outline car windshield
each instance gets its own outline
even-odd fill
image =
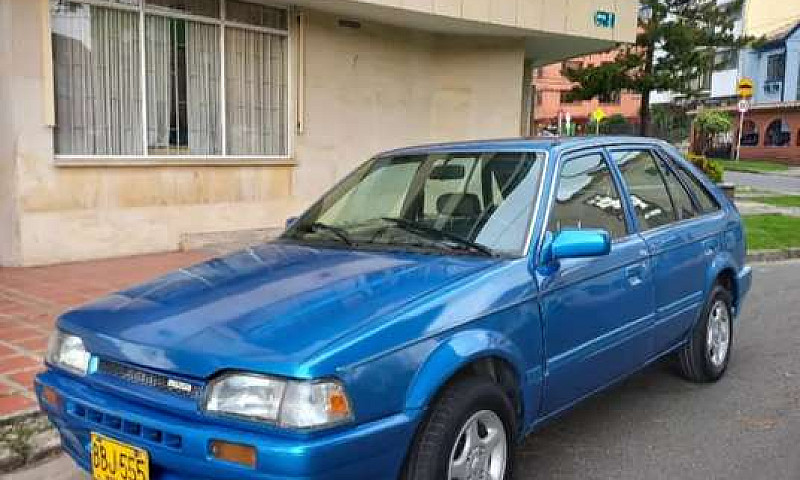
[[[424,249],[439,250],[457,254],[521,256],[529,233],[531,215],[536,197],[544,154],[539,152],[480,152],[476,153],[440,153],[378,157],[364,164],[326,194],[289,228],[282,238],[291,241],[335,243],[352,248],[398,247],[413,250]]]

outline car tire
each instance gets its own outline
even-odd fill
[[[701,383],[714,382],[718,380],[724,375],[730,359],[733,342],[733,301],[731,293],[722,286],[717,284],[713,288],[706,304],[688,342],[678,353],[678,363],[681,374],[690,381]]]
[[[403,480],[447,480],[459,478],[467,479],[471,468],[483,468],[492,473],[485,478],[493,480],[511,480],[513,445],[516,425],[513,404],[501,387],[489,378],[469,377],[457,381],[446,388],[437,398],[416,435],[404,469]],[[505,450],[501,455],[493,441],[502,441]]]

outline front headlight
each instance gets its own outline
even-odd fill
[[[350,403],[341,384],[335,380],[313,381],[304,381],[288,380],[259,375],[242,373],[223,376],[210,384],[205,406],[207,412],[266,421],[287,428],[306,429],[326,427],[348,421],[352,418]]]
[[[59,331],[57,331],[52,334],[48,345],[47,360],[52,364],[79,375],[84,375],[87,373],[90,360],[90,354],[85,348],[83,342],[79,337]]]

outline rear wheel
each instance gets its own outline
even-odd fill
[[[715,285],[689,342],[678,354],[679,364],[682,375],[691,381],[700,382],[711,382],[716,381],[723,376],[729,363],[733,338],[732,325],[732,294],[720,285]]]
[[[510,480],[513,454],[514,411],[512,404],[500,386],[487,378],[465,378],[446,388],[433,405],[427,419],[418,432],[405,467],[404,480]]]

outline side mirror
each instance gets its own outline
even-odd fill
[[[611,237],[608,231],[600,229],[587,229],[583,230],[563,230],[556,235],[550,246],[550,258],[554,260],[570,258],[591,257],[606,255],[610,253],[611,247]]]
[[[290,217],[286,219],[285,224],[286,229],[287,229],[291,227],[298,221],[299,217]]]

